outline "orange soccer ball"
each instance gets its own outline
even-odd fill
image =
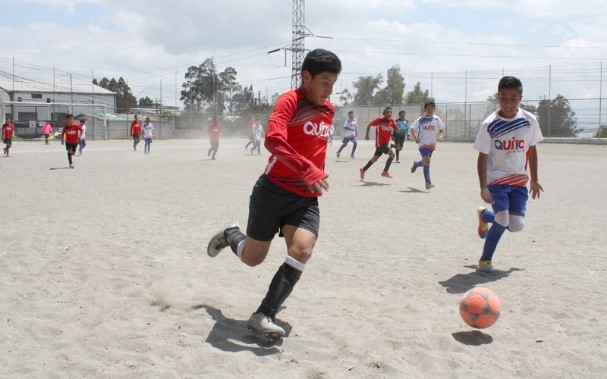
[[[475,287],[466,292],[460,300],[459,303],[460,314],[463,320],[470,326],[479,329],[487,328],[494,324],[499,318],[501,310],[501,302],[495,293],[488,289],[483,287]]]

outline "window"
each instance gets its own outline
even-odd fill
[[[32,99],[42,99],[42,94],[36,93],[32,93],[31,96]]]

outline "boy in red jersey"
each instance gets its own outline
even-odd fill
[[[70,168],[74,168],[72,156],[76,154],[76,150],[78,146],[79,141],[81,137],[82,129],[80,125],[73,122],[73,114],[67,114],[66,119],[66,123],[63,127],[62,132],[62,145],[65,144],[67,152],[68,160]]]
[[[134,115],[134,120],[131,124],[130,131],[130,135],[132,136],[133,140],[133,147],[134,151],[136,151],[136,147],[139,142],[140,142],[141,130],[141,123],[138,118],[138,115]]]
[[[212,121],[209,125],[207,132],[209,135],[211,147],[208,151],[208,156],[211,156],[211,160],[215,160],[219,145],[219,138],[221,134],[221,130],[222,128],[218,116],[213,116]],[[211,155],[212,152],[212,157]]]
[[[12,145],[12,140],[14,133],[15,128],[11,121],[11,117],[6,117],[6,122],[2,126],[2,138],[5,145],[4,152],[5,156],[9,158],[9,150]]]
[[[375,144],[376,150],[372,158],[364,167],[360,168],[360,179],[364,180],[366,170],[372,166],[378,159],[381,155],[386,154],[389,156],[381,176],[389,178],[392,178],[388,171],[395,156],[389,145],[393,132],[398,132],[399,128],[395,121],[392,118],[392,107],[386,107],[383,112],[383,117],[379,117],[373,120],[368,124],[366,132],[365,139],[369,141],[369,133],[371,126],[376,127],[376,137]]]
[[[279,268],[271,282],[266,295],[256,312],[249,319],[247,325],[251,332],[273,339],[284,337],[287,332],[275,322],[275,315],[293,290],[310,258],[318,236],[320,218],[317,198],[330,187],[327,181],[328,174],[324,172],[329,131],[335,111],[334,105],[328,100],[341,69],[341,62],[335,54],[322,48],[307,53],[301,68],[302,85],[283,94],[277,102],[268,122],[266,137],[264,145],[271,154],[266,170],[257,181],[251,194],[246,235],[241,232],[236,222],[230,222],[210,240],[207,249],[208,255],[214,257],[228,245],[241,261],[250,266],[260,265],[267,256],[272,240],[277,232],[285,238],[288,254],[284,263]]]
[[[254,135],[253,137],[254,130],[258,123],[255,116],[251,116],[251,118],[248,125],[248,136],[249,140],[245,146],[245,150],[247,150],[250,145],[251,145],[255,146]]]

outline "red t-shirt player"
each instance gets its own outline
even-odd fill
[[[390,166],[395,156],[389,145],[391,137],[394,131],[398,131],[399,127],[392,117],[392,107],[386,107],[383,112],[383,117],[379,117],[373,120],[368,124],[366,132],[365,139],[369,141],[369,132],[372,125],[376,128],[376,135],[375,144],[376,150],[372,158],[364,167],[360,168],[360,179],[364,180],[366,170],[374,164],[381,155],[385,154],[389,155],[385,166],[381,176],[389,178],[393,178],[389,173]]]

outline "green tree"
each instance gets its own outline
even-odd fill
[[[154,105],[154,101],[150,98],[147,96],[144,98],[140,98],[138,103],[140,107],[150,107]]]
[[[349,101],[352,100],[353,96],[352,95],[349,91],[348,89],[344,89],[340,92],[335,94],[339,94],[339,102],[340,100],[343,104],[343,106],[345,106],[349,105]]]
[[[99,86],[115,93],[116,97],[116,109],[117,113],[128,113],[130,109],[137,106],[137,99],[132,93],[130,88],[126,82],[121,76],[117,82],[113,77],[111,80],[105,77],[98,82],[96,79],[93,79],[93,84],[99,85]]]
[[[250,113],[249,110],[255,106],[255,96],[252,84],[248,87],[241,88],[240,85],[232,96],[232,107],[231,111],[234,113],[241,114]]]
[[[406,104],[411,105],[419,104],[423,104],[427,102],[434,102],[434,98],[429,96],[428,90],[422,91],[420,82],[417,82],[413,90],[407,93],[406,98]]]
[[[597,131],[594,135],[594,138],[607,138],[607,125],[600,125]]]
[[[381,74],[374,77],[372,76],[367,76],[361,77],[355,82],[352,84],[357,91],[354,98],[352,105],[369,105],[373,104],[374,94],[378,89],[383,80]]]
[[[182,84],[181,99],[184,103],[186,110],[200,111],[209,110],[215,114],[223,114],[227,104],[232,100],[231,94],[240,87],[236,81],[237,71],[231,67],[226,68],[223,72],[219,73],[216,66],[211,58],[208,58],[198,66],[190,66],[185,74],[185,82]]]
[[[396,65],[387,70],[386,87],[378,91],[373,101],[374,104],[379,105],[399,105],[403,104],[403,97],[405,86],[404,76],[400,72],[400,67]]]
[[[568,100],[561,95],[557,95],[555,99],[551,100],[544,99],[539,101],[536,112],[537,118],[544,136],[551,137],[575,137],[577,133],[584,130],[577,127],[577,120],[575,117],[575,112],[572,110]]]

